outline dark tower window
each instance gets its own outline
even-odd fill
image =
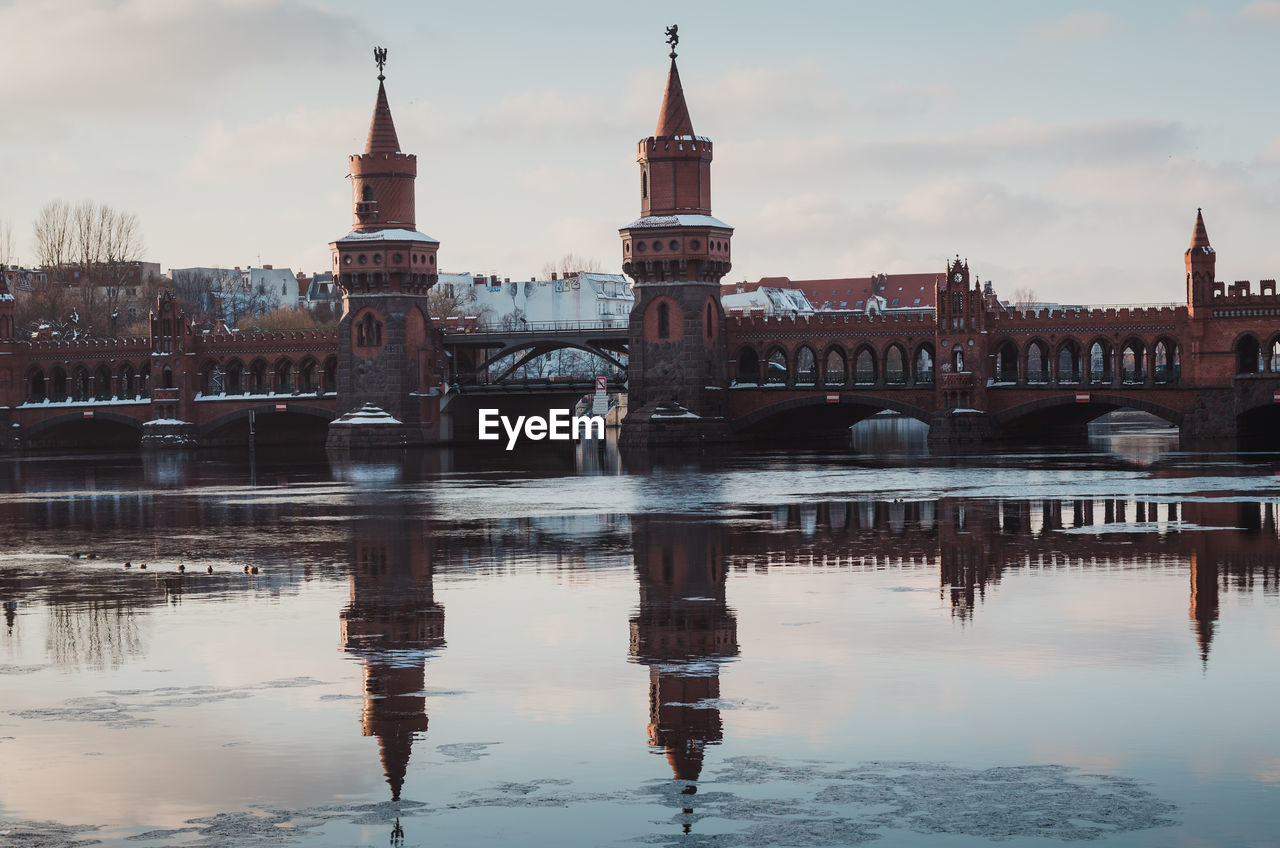
[[[706,309],[706,335],[709,340],[713,338],[713,313],[711,304],[708,302]]]
[[[366,313],[357,326],[357,346],[364,347],[377,347],[382,345],[382,323],[377,321],[372,312]]]
[[[669,338],[670,334],[669,319],[669,308],[667,303],[659,303],[657,309],[657,332],[658,338],[663,339]]]
[[[649,181],[647,169],[642,169],[641,178],[642,199],[649,197],[648,186]]]
[[[363,186],[361,200],[365,202],[369,202],[374,200],[373,192],[371,186],[367,185]]]

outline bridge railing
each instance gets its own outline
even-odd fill
[[[452,327],[445,325],[441,328],[446,334],[455,335],[478,336],[482,335],[495,336],[509,336],[515,334],[550,334],[579,331],[608,330],[626,331],[629,327],[626,322],[606,320],[596,321],[547,321],[525,322],[518,326],[508,329],[489,326],[465,327]]]

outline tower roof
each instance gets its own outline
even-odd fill
[[[1209,239],[1203,218],[1201,209],[1198,208],[1196,220],[1190,244],[1190,249],[1211,247]]]
[[[385,89],[385,86],[380,76],[379,86],[375,108],[371,122],[365,153],[396,153],[401,152]]]
[[[656,137],[694,136],[694,132],[682,88],[674,55],[671,62],[667,84],[655,133]]]

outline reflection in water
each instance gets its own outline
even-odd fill
[[[424,688],[425,660],[434,650],[444,647],[444,610],[433,598],[430,538],[427,522],[412,517],[404,506],[387,504],[373,516],[355,518],[351,523],[350,558],[350,603],[340,614],[343,649],[360,659],[363,665],[364,701],[361,726],[363,735],[377,738],[384,773],[394,801],[399,801],[415,735],[425,734],[428,726]]]
[[[738,656],[736,619],[726,603],[726,527],[667,516],[632,516],[633,556],[640,595],[639,608],[631,620],[630,653],[633,661],[649,666],[649,744],[665,753],[675,780],[687,783],[682,792],[689,797],[696,793],[706,745],[722,741],[722,722],[716,703],[720,697],[719,664]],[[692,815],[691,799],[682,813]],[[684,832],[690,832],[690,822],[685,821]]]
[[[313,783],[321,804],[352,790],[356,774],[375,790],[377,842],[406,840],[399,817],[456,827],[471,796],[446,782],[419,780],[425,765],[411,749],[427,730],[426,659],[444,647],[444,609],[434,600],[433,580],[450,581],[451,615],[505,599],[519,627],[551,629],[557,662],[597,661],[597,674],[550,684],[510,670],[505,633],[468,641],[487,682],[448,702],[435,699],[437,742],[460,743],[449,710],[504,710],[548,695],[590,704],[598,680],[616,672],[619,655],[598,632],[572,630],[510,594],[513,577],[550,592],[569,587],[593,610],[608,596],[626,606],[634,579],[639,601],[630,614],[629,660],[648,669],[648,750],[641,783],[662,771],[661,790],[634,792],[633,773],[581,795],[568,787],[582,755],[570,745],[546,746],[531,765],[503,749],[483,766],[456,766],[460,784],[530,779],[495,792],[514,822],[526,823],[558,806],[659,803],[672,805],[690,842],[709,842],[749,820],[766,789],[726,792],[726,774],[746,779],[757,754],[762,781],[802,780],[773,772],[766,757],[798,748],[817,758],[909,757],[923,773],[901,817],[874,820],[893,829],[927,808],[939,832],[958,834],[1001,802],[1005,785],[1024,787],[1027,834],[1040,835],[1041,800],[1058,785],[999,770],[938,771],[917,764],[934,757],[985,763],[1033,759],[1045,778],[1060,763],[1081,767],[1118,748],[1109,732],[1057,709],[1084,673],[1087,686],[1125,681],[1134,703],[1158,694],[1180,720],[1194,708],[1275,680],[1251,658],[1266,657],[1280,582],[1280,514],[1273,487],[1230,484],[1201,494],[1201,469],[1182,457],[1154,469],[1109,465],[1099,458],[997,458],[980,469],[905,462],[919,490],[881,481],[880,468],[854,468],[822,456],[691,460],[642,480],[561,480],[566,470],[617,475],[616,453],[580,447],[536,457],[518,471],[494,472],[474,457],[441,463],[435,456],[307,469],[256,467],[257,486],[205,462],[67,466],[48,475],[10,467],[0,499],[0,598],[4,603],[0,674],[31,674],[24,711],[5,713],[0,745],[18,747],[34,721],[60,720],[52,773],[75,775],[84,753],[134,743],[100,720],[106,702],[70,700],[50,714],[47,702],[66,683],[158,712],[155,724],[128,726],[151,742],[176,725],[139,683],[147,659],[177,655],[193,660],[173,674],[217,674],[196,645],[232,614],[292,636],[297,608],[340,619],[341,655],[326,637],[288,646],[316,687],[332,679],[335,662],[362,676],[361,735],[341,694],[296,719],[333,729],[333,748],[359,752]],[[1195,784],[1182,737],[1149,732],[1117,700],[1104,722],[1171,752],[1169,762],[1128,751],[1097,770],[1159,784],[1161,769]],[[875,805],[876,793],[900,794],[911,775],[882,774],[878,764],[813,778],[832,820]],[[666,514],[669,488],[697,475],[717,485],[736,475],[757,502],[708,507],[696,516]],[[257,743],[256,719],[280,708],[263,696],[206,703],[205,677],[182,690],[202,709]],[[1275,745],[1248,750],[1219,726],[1196,737],[1240,774],[1275,774]],[[957,714],[938,709],[927,692],[934,683],[972,716],[1003,709],[1007,692],[1021,704],[988,736],[944,732]],[[817,495],[801,499],[752,464],[784,463],[795,479],[827,476]],[[954,491],[1045,492],[1067,477],[1077,498],[956,497]],[[778,712],[740,715],[752,733],[727,733],[722,712],[747,698]],[[816,610],[800,631],[772,632],[760,623],[784,608]],[[721,664],[739,660],[739,617],[748,651],[728,702],[721,699]],[[1027,488],[982,479],[986,469],[1023,464]],[[310,756],[264,744],[250,756],[254,767]],[[1143,673],[1168,643],[1190,669]],[[561,514],[521,513],[543,493],[551,476]],[[867,640],[835,641],[852,610],[865,619]],[[39,807],[10,780],[0,791],[6,809]],[[183,743],[210,761],[230,755],[193,733]],[[510,738],[530,739],[540,729],[512,708]],[[1213,475],[1265,477],[1271,473],[1227,461]],[[176,790],[160,801],[192,818],[193,801]],[[353,844],[369,836],[325,833],[307,844]],[[600,495],[633,486],[627,515]],[[823,697],[795,698],[795,680],[820,682]],[[619,728],[606,716],[590,729],[617,744]],[[119,816],[132,824],[158,814],[125,804]],[[153,571],[121,570],[121,560],[144,557]],[[1059,823],[1074,821],[1072,801],[1059,801]],[[836,660],[854,672],[835,682],[828,673]],[[562,801],[531,798],[563,784]],[[72,550],[96,551],[98,561],[71,560]],[[222,795],[207,802],[220,810],[239,803]],[[1106,791],[1097,814],[1104,820],[1114,796]],[[263,566],[258,578],[239,571],[248,563]],[[677,832],[647,838],[680,845]],[[432,678],[458,672],[436,662]],[[1039,626],[1040,615],[1071,628]],[[184,776],[181,764],[151,761]],[[467,513],[483,501],[488,518]],[[779,659],[794,667],[776,678]]]

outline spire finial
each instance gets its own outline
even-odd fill
[[[374,52],[375,61],[378,66],[379,72],[378,79],[380,82],[385,80],[384,67],[387,60],[387,49],[382,47],[375,47]]]
[[[665,33],[667,37],[666,41],[671,47],[671,51],[669,55],[670,59],[675,59],[677,54],[675,49],[679,42],[678,29],[678,25],[674,24],[666,28]]]

